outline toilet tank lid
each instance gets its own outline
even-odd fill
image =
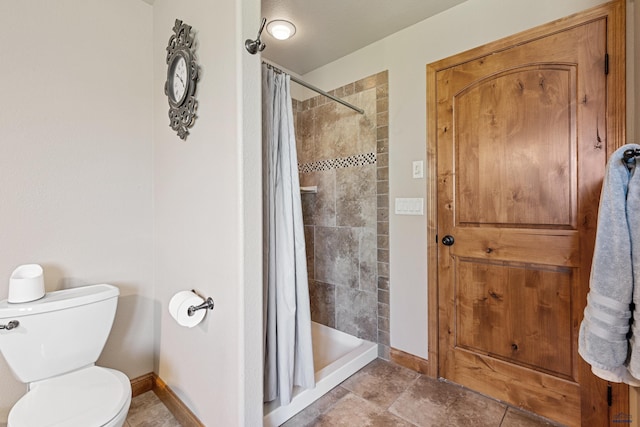
[[[44,297],[38,300],[24,303],[10,303],[6,300],[0,301],[0,319],[8,318],[12,318],[65,309],[71,307],[89,304],[116,297],[119,295],[119,289],[113,285],[105,284],[96,284],[46,293]]]

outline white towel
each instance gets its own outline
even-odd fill
[[[640,169],[636,169],[630,180],[627,198],[627,213],[631,242],[633,281],[633,321],[631,327],[631,335],[629,341],[629,347],[628,369],[631,375],[636,378],[640,378],[640,341],[638,337],[640,333],[640,295]],[[631,145],[635,148],[640,148],[638,145]]]
[[[623,152],[629,149],[640,149],[640,145],[630,144],[619,148],[611,157],[608,162],[601,195],[596,236],[596,242],[590,279],[590,290],[584,315],[579,334],[579,355],[592,366],[594,373],[605,379],[620,378],[623,382],[629,376],[620,374],[620,369],[629,363],[629,346],[628,335],[632,313],[630,308],[634,287],[634,274],[632,254],[632,246],[639,248],[636,252],[638,261],[636,272],[640,281],[640,220],[635,228],[630,228],[631,223],[640,219],[640,174],[634,174],[635,163],[626,163],[623,159]],[[634,363],[639,369],[630,370],[631,374],[640,370],[640,353],[635,355],[639,359]],[[628,201],[628,194],[632,196]]]

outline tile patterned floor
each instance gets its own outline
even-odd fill
[[[283,427],[418,427],[446,426],[450,427],[463,426],[486,427],[537,427],[558,425],[526,412],[521,411],[456,385],[435,380],[395,364],[377,359],[355,374],[284,424]],[[151,390],[134,398],[124,427],[180,427],[179,423]]]
[[[345,381],[326,395],[285,423],[282,427],[356,427],[360,426],[377,427],[420,427],[445,426],[449,427],[462,426],[487,427],[537,427],[558,425],[529,413],[521,411],[456,385],[438,381],[392,363],[377,359]]]
[[[130,407],[126,421],[123,427],[181,427],[180,424],[154,393],[153,391],[149,391],[133,398]]]

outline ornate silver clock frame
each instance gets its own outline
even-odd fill
[[[174,34],[170,37],[167,48],[166,62],[168,66],[167,71],[167,78],[164,90],[169,102],[169,109],[170,127],[175,131],[181,139],[185,140],[196,117],[197,102],[195,98],[196,83],[198,79],[198,67],[192,50],[194,38],[191,32],[191,26],[185,24],[180,20],[176,19],[173,30]]]

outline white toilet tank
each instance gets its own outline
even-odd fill
[[[95,363],[102,351],[110,332],[115,315],[119,291],[114,285],[99,284],[57,291],[45,294],[43,298],[32,302],[15,304],[9,303],[5,300],[0,301],[0,324],[5,325],[14,320],[19,322],[19,326],[10,330],[0,330],[0,351],[17,379],[24,383],[30,383],[66,373]]]

